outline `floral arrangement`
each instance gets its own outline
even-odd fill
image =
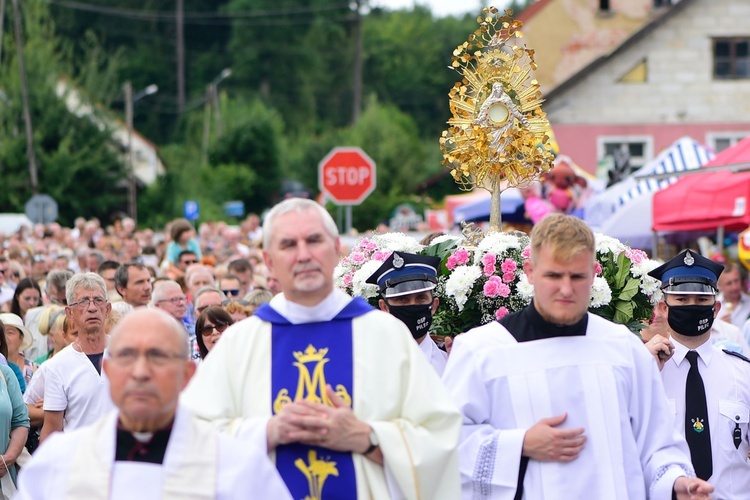
[[[375,305],[378,298],[377,287],[364,282],[395,250],[441,257],[441,267],[435,292],[441,304],[434,318],[431,334],[452,336],[518,311],[530,303],[533,296],[533,286],[527,281],[522,265],[530,254],[530,238],[522,232],[491,232],[474,245],[470,245],[459,236],[446,235],[435,239],[427,248],[411,237],[400,233],[378,234],[358,241],[349,255],[341,260],[334,273],[335,285],[352,296],[361,296]],[[652,316],[653,307],[660,298],[659,282],[646,274],[659,265],[640,250],[630,248],[614,238],[596,234],[596,275],[592,286],[589,310],[611,321],[628,326],[633,332],[638,333]]]

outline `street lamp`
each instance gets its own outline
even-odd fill
[[[215,114],[216,137],[221,136],[221,115],[217,87],[220,82],[232,75],[232,68],[225,68],[208,84],[205,97],[204,128],[202,150],[203,163],[206,164],[208,152],[210,131],[211,109],[212,107]]]
[[[126,81],[123,86],[125,97],[125,109],[128,140],[127,168],[128,174],[128,211],[131,218],[137,222],[137,203],[136,199],[137,193],[137,188],[134,163],[133,138],[133,112],[134,104],[141,99],[147,96],[158,92],[158,86],[153,83],[133,96],[132,82]]]

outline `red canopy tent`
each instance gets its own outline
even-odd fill
[[[723,227],[727,230],[741,230],[750,226],[750,212],[748,205],[750,198],[750,172],[733,173],[730,169],[721,171],[687,175],[674,184],[656,193],[653,199],[653,230],[658,231],[688,231],[711,230]],[[746,165],[750,167],[750,136],[719,154],[703,167]]]

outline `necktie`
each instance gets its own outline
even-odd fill
[[[712,461],[709,423],[705,389],[703,381],[698,368],[698,352],[691,350],[685,355],[690,364],[686,385],[686,396],[685,435],[691,454],[691,458],[697,476],[707,481],[712,474]]]

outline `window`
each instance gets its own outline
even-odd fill
[[[733,38],[715,38],[713,44],[714,62],[713,73],[715,79],[746,79],[750,78],[750,38],[746,37],[737,37]]]
[[[653,143],[653,139],[649,136],[635,136],[613,137],[602,136],[597,139],[597,151],[599,161],[609,158],[613,158],[615,166],[627,159],[629,168],[633,170],[641,167],[647,162],[652,159]]]
[[[750,136],[750,131],[740,131],[738,132],[723,132],[707,133],[706,138],[706,143],[713,149],[716,154],[734,145],[744,138]]]

